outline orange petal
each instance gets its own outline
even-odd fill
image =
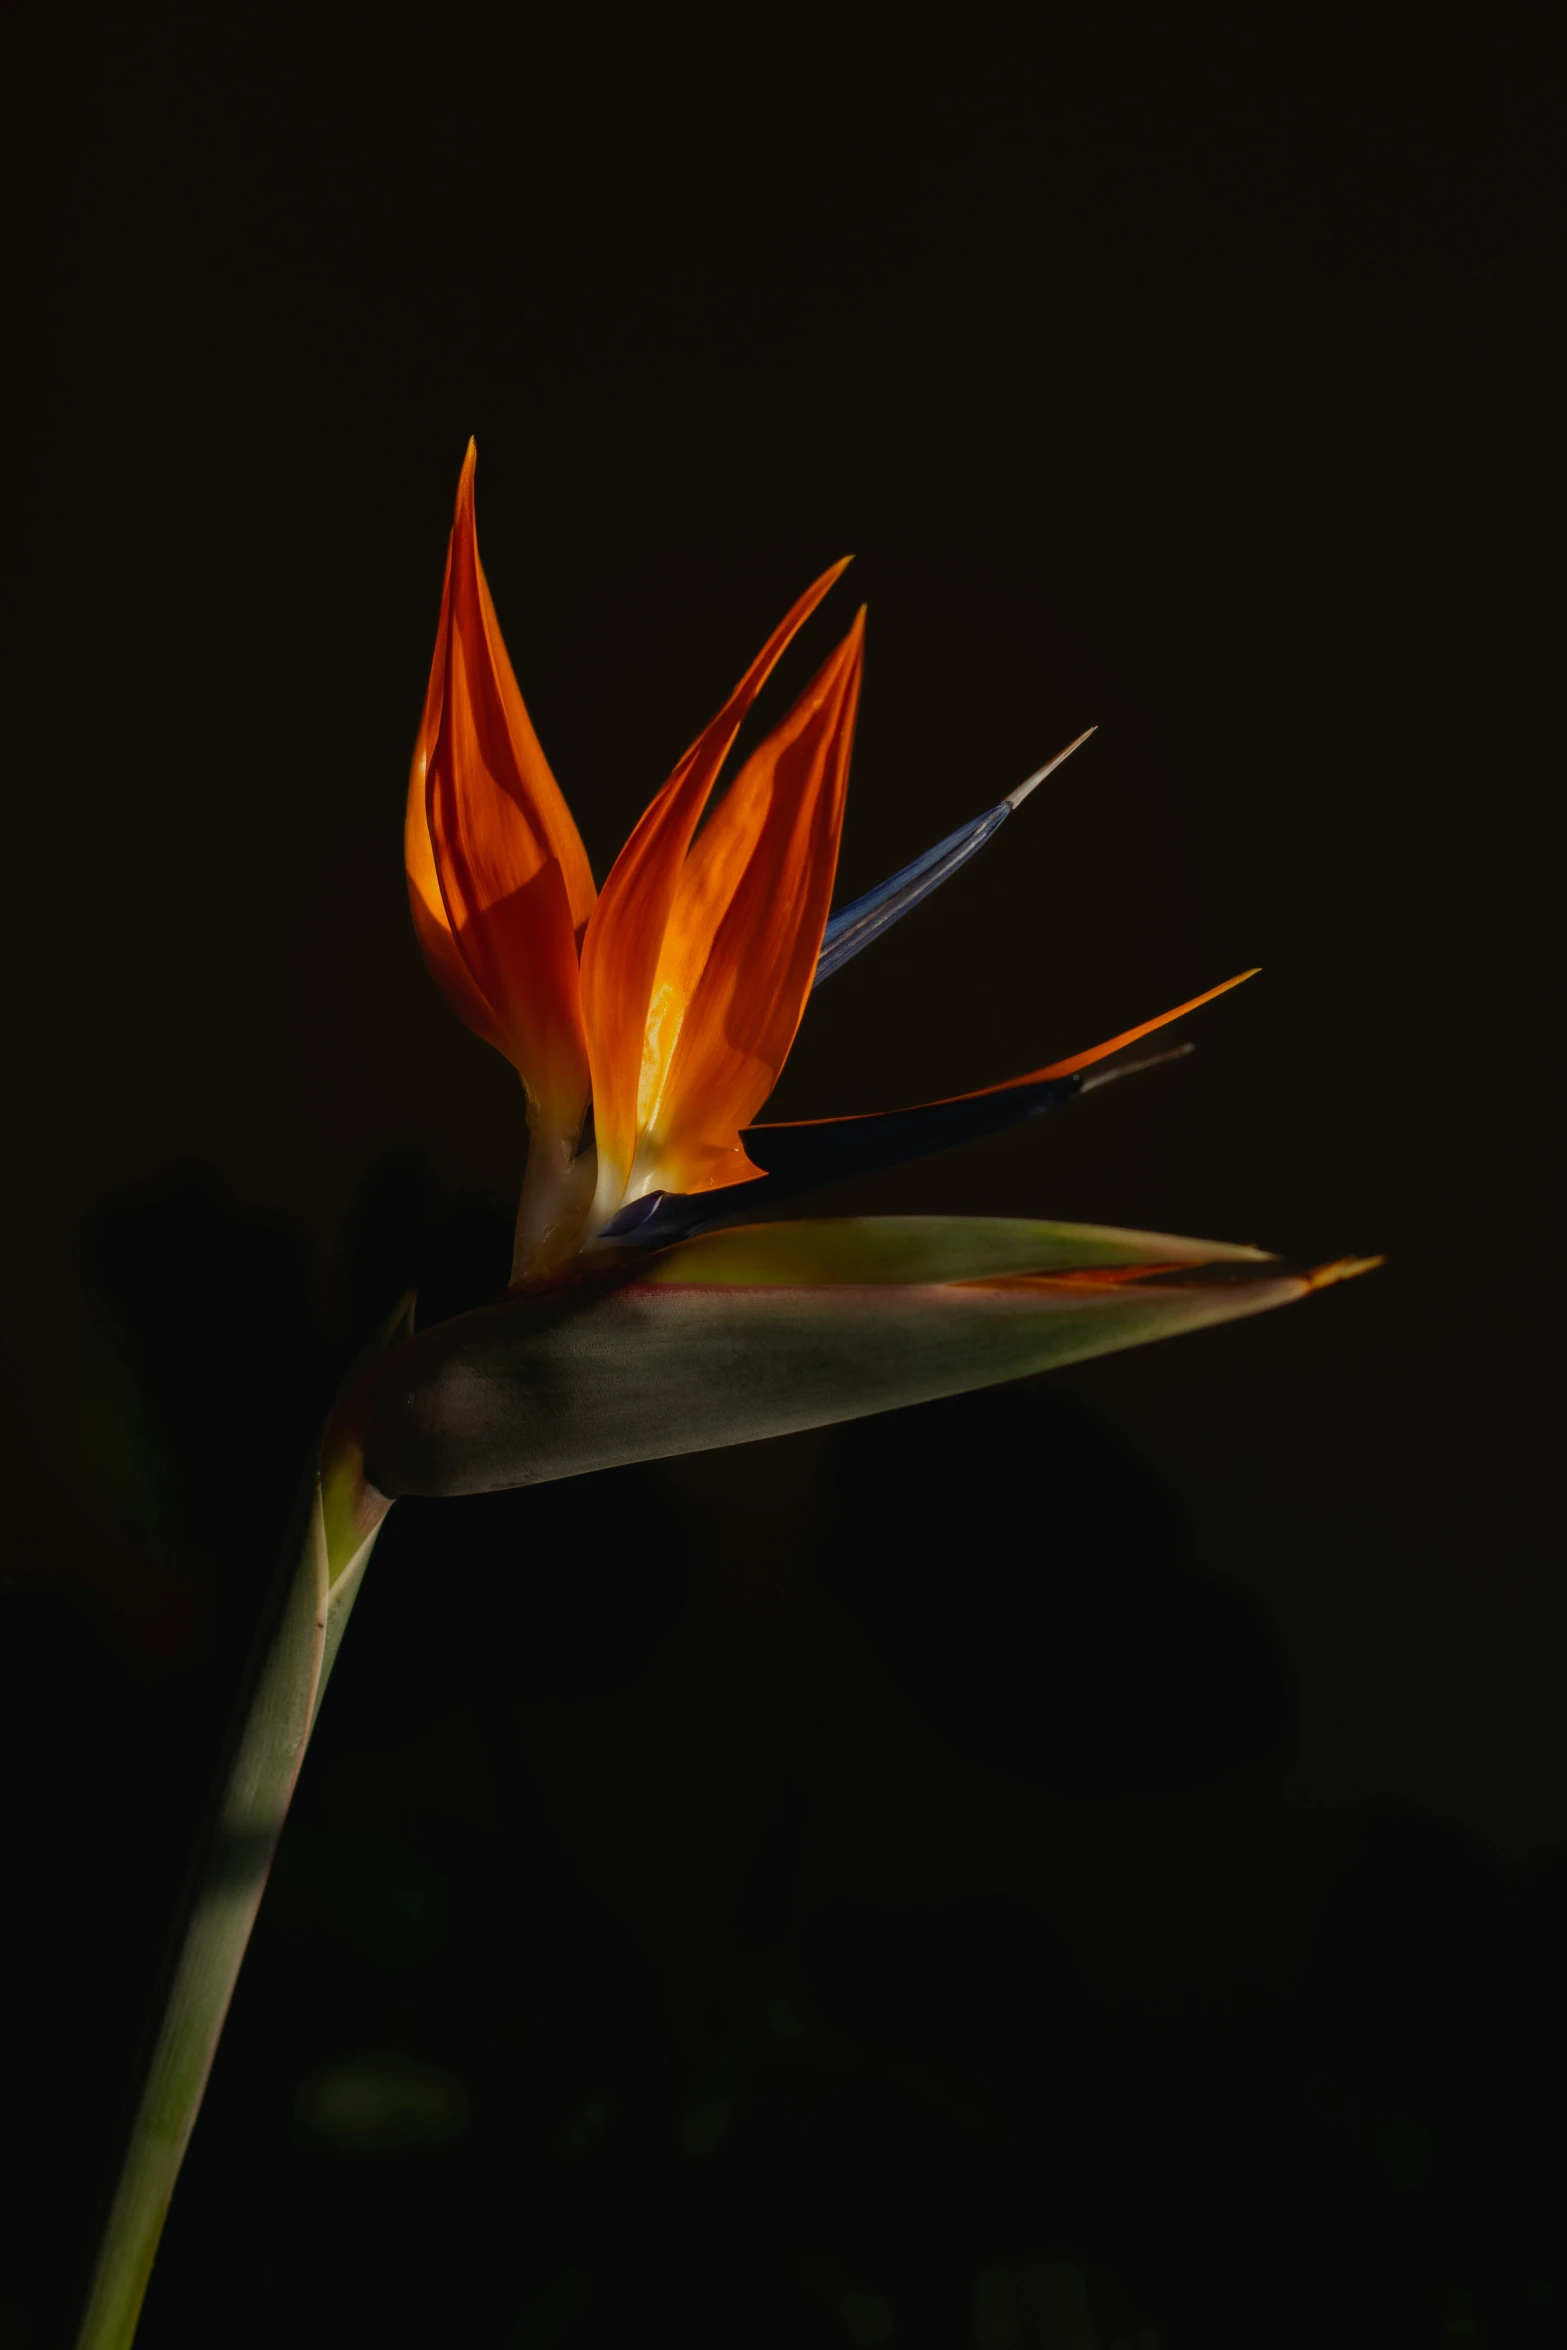
[[[440,891],[427,814],[427,782],[429,762],[439,731],[446,671],[451,560],[448,548],[436,644],[424,706],[410,769],[404,828],[405,867],[412,920],[427,967],[464,1023],[499,1050],[506,1050],[492,1009],[471,977],[454,941]]]
[[[993,1087],[978,1089],[977,1093],[950,1098],[973,1099],[984,1093],[1072,1075],[1222,995],[1257,974],[1261,967],[1252,967],[1201,994],[1098,1045]]]
[[[514,677],[478,558],[473,501],[474,450],[471,442],[459,484],[444,609],[445,659],[434,742],[427,755],[425,803],[432,860],[450,935],[469,980],[491,1017],[487,1032],[512,1061],[553,1125],[562,1131],[580,1121],[587,1103],[588,1075],[578,987],[576,937],[593,904],[591,875],[577,830],[538,743]],[[426,724],[436,698],[433,680]]]
[[[912,1117],[925,1110],[938,1110],[957,1103],[978,1100],[1074,1074],[1211,1001],[1256,975],[1261,967],[1253,967],[1206,991],[1083,1052],[1003,1081],[962,1094],[879,1113],[852,1113],[820,1119],[787,1121],[755,1126],[751,1131],[763,1135],[789,1129],[802,1131],[815,1127],[871,1123],[878,1118],[894,1119]]]
[[[639,822],[608,877],[588,925],[582,951],[582,995],[591,1055],[595,1131],[599,1156],[601,1200],[612,1194],[617,1205],[634,1157],[639,1087],[652,1000],[664,940],[688,847],[721,765],[753,700],[788,644],[846,567],[842,561],[825,572],[790,610],[738,683],[719,713],[693,744]]]
[[[808,1001],[835,878],[863,656],[863,613],[788,716],[748,760],[685,861],[667,928],[653,993],[638,1099],[639,1156],[633,1181],[690,1194],[757,1175],[738,1134],[772,1091]]]

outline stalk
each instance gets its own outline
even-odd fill
[[[330,1440],[311,1480],[303,1539],[256,1673],[234,1757],[202,1859],[197,1887],[91,2280],[75,2350],[130,2350],[157,2249],[298,1775],[343,1632],[389,1503],[364,1485],[357,1445]]]

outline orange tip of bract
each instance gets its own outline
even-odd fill
[[[1367,1257],[1344,1257],[1312,1269],[1303,1276],[1307,1288],[1313,1291],[1359,1277],[1384,1265],[1386,1261],[1384,1253]]]

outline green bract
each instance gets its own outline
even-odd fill
[[[372,1482],[385,1493],[458,1494],[494,1490],[798,1430],[975,1388],[1263,1310],[1304,1294],[1308,1280],[1254,1250],[1170,1236],[1012,1220],[909,1217],[807,1221],[729,1231],[687,1241],[613,1280],[515,1296],[428,1331],[383,1360],[349,1401]]]

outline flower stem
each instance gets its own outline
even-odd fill
[[[320,1702],[363,1573],[388,1505],[359,1484],[357,1456],[350,1453],[313,1477],[301,1549],[261,1661],[210,1840],[90,2284],[76,2350],[130,2350],[165,2220]],[[362,1506],[350,1515],[341,1506],[345,1479],[358,1483]]]

